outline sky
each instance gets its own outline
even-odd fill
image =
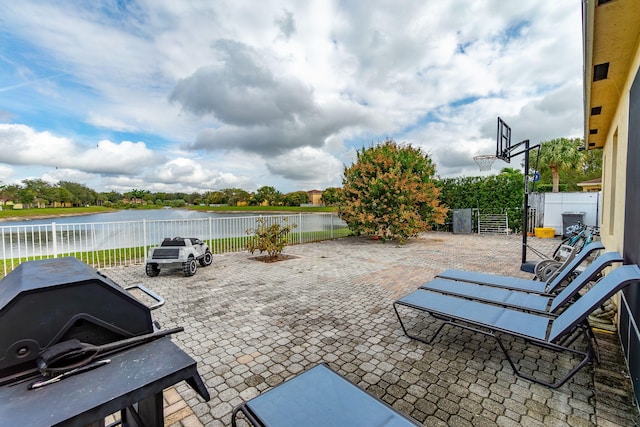
[[[508,164],[497,159],[491,172],[480,172],[472,156],[495,153],[498,115],[511,127],[513,143],[529,138],[532,144],[559,137],[583,137],[581,0],[403,0],[277,0],[190,0],[18,1],[4,3],[0,15],[0,184],[20,183],[23,179],[42,179],[54,184],[62,180],[81,183],[98,191],[204,192],[236,187],[251,191],[269,185],[284,193],[341,186],[344,167],[353,164],[358,150],[388,140],[419,147],[434,160],[438,177],[475,176],[497,173],[503,167],[520,168],[520,157]]]

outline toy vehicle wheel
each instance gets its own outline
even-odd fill
[[[549,265],[555,262],[555,261],[550,259],[546,259],[541,261],[536,264],[534,268],[535,280],[537,280],[546,281],[542,278],[544,271],[544,269]]]
[[[547,282],[557,271],[560,267],[562,263],[553,263],[555,264],[550,264],[546,266],[545,267],[541,272],[540,275],[540,279],[543,281]]]
[[[185,277],[193,276],[196,273],[197,269],[197,264],[195,259],[193,258],[189,258],[188,262],[183,263],[183,272]]]
[[[207,251],[199,260],[200,265],[204,267],[210,265],[212,262],[212,256],[211,252],[207,250]]]
[[[160,271],[160,269],[157,264],[146,264],[145,269],[146,274],[150,277],[155,277],[159,275]]]

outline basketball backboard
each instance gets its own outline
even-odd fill
[[[496,154],[496,158],[500,159],[508,163],[510,162],[511,154],[511,128],[498,116],[497,129]]]

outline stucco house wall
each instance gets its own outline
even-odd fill
[[[640,0],[583,0],[583,14],[585,149],[603,149],[601,239],[607,250],[622,252],[626,263],[640,264],[640,217],[637,212],[640,208],[640,182],[638,170],[640,166],[640,85]],[[640,290],[637,285],[629,287],[618,294],[618,331],[627,362],[637,400],[640,401],[640,299]]]

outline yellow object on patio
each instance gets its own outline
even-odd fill
[[[545,227],[543,228],[534,228],[534,233],[536,237],[541,238],[553,238],[555,235],[555,229],[550,227]]]

